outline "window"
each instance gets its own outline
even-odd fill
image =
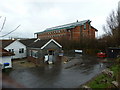
[[[19,49],[19,53],[24,53],[24,48],[20,48],[22,49]]]
[[[84,24],[84,30],[86,30],[86,24]]]
[[[32,53],[32,57],[37,58],[38,58],[38,51],[33,50]]]
[[[89,29],[91,29],[91,25],[89,23]]]
[[[11,52],[11,49],[8,49],[9,52]]]
[[[8,51],[14,53],[14,49],[8,49]]]

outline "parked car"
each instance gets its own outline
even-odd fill
[[[107,57],[106,53],[102,52],[98,52],[100,53],[97,53],[97,57],[98,57],[102,58]]]

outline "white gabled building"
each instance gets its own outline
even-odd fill
[[[25,58],[26,56],[26,46],[24,44],[17,40],[1,40],[2,42],[2,48],[6,49],[6,50],[15,54],[16,55],[12,56],[12,60],[13,59]]]

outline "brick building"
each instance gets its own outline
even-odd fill
[[[47,39],[51,38],[56,39],[65,38],[69,40],[80,40],[81,37],[95,38],[95,32],[99,30],[95,29],[93,26],[92,27],[90,23],[92,22],[89,20],[85,20],[83,21],[79,21],[72,23],[67,24],[54,27],[50,28],[48,28],[42,32],[38,32],[34,34],[37,34],[37,38],[43,39]]]

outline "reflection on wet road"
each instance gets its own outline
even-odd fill
[[[84,56],[80,56],[79,54],[72,57],[68,57],[72,59],[71,60],[65,64],[62,62],[58,62],[52,65],[47,65],[40,67],[29,68],[21,69],[16,69],[11,72],[9,76],[21,84],[29,88],[75,88],[91,79],[93,77],[98,74],[108,65],[107,63],[103,63],[103,64],[101,67],[99,61],[96,57]]]

